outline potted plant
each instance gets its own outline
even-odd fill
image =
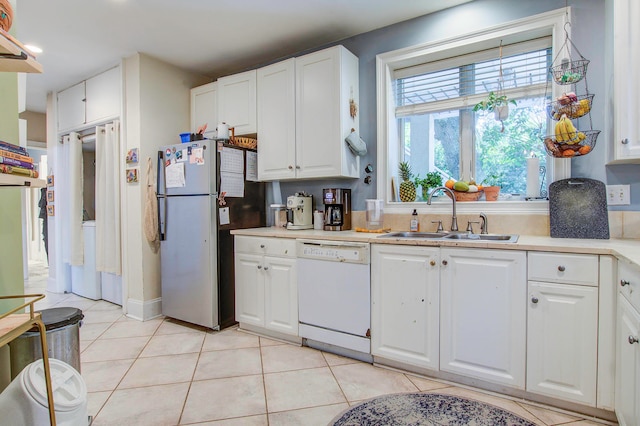
[[[501,187],[502,174],[493,173],[486,176],[482,182],[483,189],[485,196],[486,201],[497,201]]]
[[[506,94],[501,94],[491,91],[488,95],[486,99],[480,102],[474,106],[473,111],[476,112],[482,110],[482,111],[493,112],[495,119],[501,122],[502,126],[501,132],[504,132],[504,125],[503,121],[507,119],[509,114],[509,104],[517,105],[516,101],[508,98]]]
[[[426,174],[425,178],[420,178],[418,174],[414,180],[415,185],[421,187],[422,198],[425,200],[428,198],[428,190],[431,188],[435,188],[439,186],[442,186],[443,182],[442,177],[439,172],[433,171]]]

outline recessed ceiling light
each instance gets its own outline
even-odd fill
[[[28,44],[25,45],[25,49],[26,48],[33,53],[38,54],[43,52],[44,51],[40,48],[36,46]]]

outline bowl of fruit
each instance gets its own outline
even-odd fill
[[[445,184],[447,188],[451,189],[454,194],[456,201],[478,201],[482,195],[482,186],[476,184],[475,180],[466,181],[460,180],[455,182],[453,179],[449,179]],[[451,194],[448,192],[445,193],[451,198]]]

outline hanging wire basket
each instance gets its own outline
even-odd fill
[[[584,95],[576,96],[573,98],[569,98],[566,94],[554,101],[547,104],[547,113],[550,118],[554,120],[559,120],[564,113],[568,118],[573,119],[579,118],[585,115],[591,111],[594,94],[588,94]]]
[[[571,158],[588,154],[595,148],[596,142],[601,130],[586,130],[568,133],[569,140],[560,141],[556,139],[556,135],[550,136],[546,136],[544,139],[544,146],[547,153],[549,155],[556,158]]]
[[[586,77],[587,67],[590,61],[585,58],[580,52],[570,38],[567,29],[570,24],[566,23],[564,28],[565,34],[565,40],[549,68],[549,70],[555,82],[560,85],[568,85],[577,83]],[[572,50],[568,49],[570,45],[575,55],[572,58]],[[563,53],[567,53],[565,57],[559,58]],[[575,57],[576,53],[579,57]]]

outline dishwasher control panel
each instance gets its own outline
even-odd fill
[[[369,243],[360,244],[354,243],[347,243],[326,241],[301,240],[297,242],[297,257],[302,258],[318,260],[355,263],[363,263],[368,264],[370,259],[369,252]]]

